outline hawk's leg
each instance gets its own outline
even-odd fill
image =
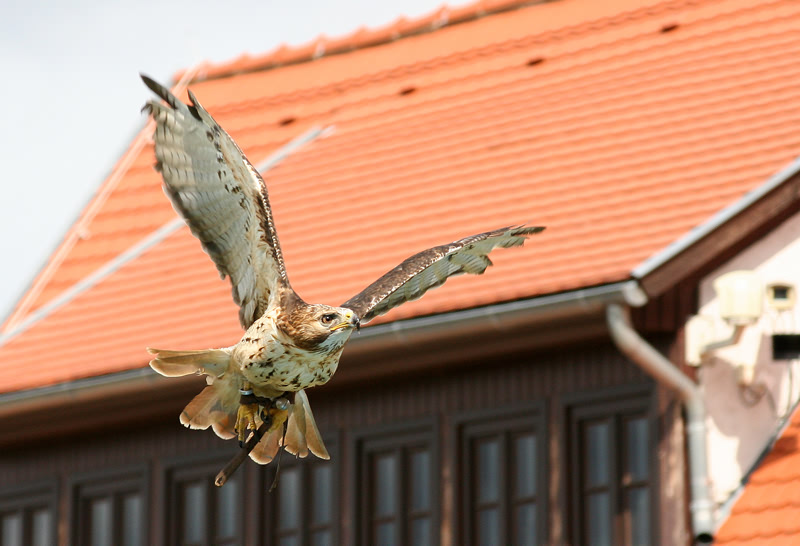
[[[260,418],[265,423],[270,423],[269,430],[271,432],[278,429],[284,425],[288,418],[290,403],[285,397],[280,397],[266,402],[261,408]]]
[[[215,479],[215,483],[218,487],[224,485],[237,468],[242,464],[249,454],[256,446],[263,436],[283,425],[286,421],[288,417],[288,411],[290,404],[286,398],[282,397],[275,399],[256,398],[261,406],[260,420],[262,421],[260,425],[242,446],[242,448],[218,474]],[[277,481],[277,472],[273,486]]]
[[[240,405],[238,409],[235,430],[241,447],[249,435],[249,431],[257,431],[256,418],[259,408],[259,404],[257,398],[253,393],[251,385],[246,381],[240,390]]]

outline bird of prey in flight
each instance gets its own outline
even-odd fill
[[[294,455],[304,457],[310,452],[321,458],[329,459],[304,390],[328,382],[336,370],[342,351],[351,334],[372,319],[443,284],[451,275],[482,274],[491,263],[487,255],[495,248],[521,246],[527,237],[542,231],[543,227],[510,226],[467,237],[452,243],[431,248],[410,257],[339,306],[304,302],[292,288],[287,274],[264,181],[233,140],[189,92],[190,104],[181,103],[168,89],[143,75],[144,82],[163,102],[151,99],[145,107],[155,121],[155,167],[163,177],[165,193],[215,264],[222,278],[229,277],[244,336],[235,344],[225,348],[191,351],[147,350],[154,356],[149,366],[164,376],[174,377],[197,373],[206,375],[208,385],[184,408],[179,420],[194,430],[212,428],[217,435],[249,443],[251,459],[263,464],[272,461],[281,446]]]

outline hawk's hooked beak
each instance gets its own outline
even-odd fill
[[[334,331],[345,328],[355,328],[356,330],[360,330],[360,321],[358,317],[354,313],[348,312],[345,316],[345,321],[331,328],[331,331]]]

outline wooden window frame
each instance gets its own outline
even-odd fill
[[[50,534],[56,545],[59,541],[58,536],[59,515],[58,506],[58,488],[56,479],[52,479],[6,488],[0,489],[0,515],[19,512],[22,516],[22,536],[23,544],[31,543],[33,531],[32,513],[38,510],[44,508],[49,510],[51,515]]]
[[[206,494],[206,522],[204,546],[215,545],[216,517],[214,494],[219,488],[213,482],[218,473],[231,458],[233,452],[229,448],[227,450],[169,459],[164,461],[162,476],[162,515],[156,520],[160,522],[163,544],[180,544],[180,527],[184,515],[180,507],[180,483],[202,480],[206,486],[206,491],[212,494]],[[248,539],[248,528],[247,503],[250,499],[247,494],[247,479],[250,475],[244,463],[243,468],[239,468],[236,475],[239,480],[239,521],[234,523],[238,533],[235,540],[242,544]]]
[[[350,446],[351,458],[351,474],[354,484],[351,511],[354,516],[354,545],[368,545],[374,543],[371,539],[371,510],[369,504],[369,495],[367,488],[370,481],[371,470],[368,460],[370,455],[388,449],[406,450],[410,446],[421,443],[429,448],[431,459],[430,519],[431,527],[431,544],[435,546],[440,543],[440,503],[442,483],[438,424],[436,419],[432,417],[427,419],[367,427],[357,430],[352,434]],[[397,519],[401,527],[399,544],[409,543],[406,526],[410,509],[410,502],[405,487],[399,487],[395,501],[399,513]],[[401,460],[399,469],[402,483],[402,477],[405,473],[405,463]]]
[[[121,524],[122,514],[120,500],[123,495],[136,491],[141,494],[142,507],[143,545],[149,542],[150,521],[149,512],[149,471],[145,464],[83,473],[71,477],[69,481],[69,516],[70,536],[73,544],[89,544],[91,539],[86,535],[89,525],[89,516],[83,501],[102,496],[110,496],[112,500],[112,522],[113,544],[123,544]]]
[[[302,529],[299,539],[301,545],[311,544],[311,534],[322,529],[312,525],[312,516],[313,504],[309,501],[309,490],[312,468],[315,464],[331,464],[332,478],[331,485],[332,497],[330,530],[333,544],[338,544],[340,537],[340,504],[342,496],[340,474],[341,462],[338,436],[324,436],[323,440],[331,458],[325,461],[310,453],[306,458],[300,459],[288,453],[283,453],[280,461],[281,473],[286,469],[301,467],[300,490],[301,521],[306,521],[309,525]],[[276,460],[263,467],[259,473],[259,513],[262,515],[260,529],[261,544],[268,545],[278,544],[278,531],[280,476],[275,490],[269,491],[275,477],[277,456]]]
[[[489,433],[502,434],[504,443],[501,447],[500,458],[503,462],[500,483],[499,503],[501,522],[501,544],[512,544],[507,532],[513,533],[514,514],[512,509],[515,501],[510,478],[512,455],[506,448],[509,439],[515,434],[529,431],[535,433],[538,458],[536,502],[537,544],[546,544],[549,538],[548,506],[549,502],[549,436],[545,401],[535,401],[512,405],[508,407],[474,410],[458,414],[453,419],[453,447],[451,451],[455,459],[452,465],[456,472],[455,495],[457,501],[454,527],[455,543],[467,546],[476,543],[473,526],[473,500],[475,493],[474,470],[471,466],[472,454],[470,450],[470,442]]]
[[[612,473],[609,479],[611,491],[611,505],[613,513],[612,524],[613,543],[625,546],[625,531],[630,525],[630,515],[628,511],[621,511],[623,489],[637,484],[621,484],[621,470],[625,463],[626,454],[619,451],[616,446],[623,437],[624,432],[617,422],[635,416],[646,417],[650,435],[648,459],[650,478],[647,482],[650,495],[649,517],[650,525],[650,544],[657,544],[659,535],[658,507],[659,499],[659,478],[658,445],[660,437],[655,391],[652,385],[632,385],[564,396],[562,402],[563,426],[562,459],[567,480],[567,500],[565,507],[568,517],[566,529],[571,543],[584,543],[585,536],[583,502],[583,484],[584,466],[581,451],[582,442],[581,433],[582,423],[593,420],[608,419],[614,423],[611,441]]]

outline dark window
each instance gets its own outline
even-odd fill
[[[534,545],[546,542],[545,512],[546,486],[545,465],[546,459],[544,423],[539,405],[509,410],[486,412],[464,416],[456,420],[459,451],[460,484],[459,488],[461,521],[460,530],[462,543],[482,546],[501,544]]]
[[[52,546],[56,544],[56,494],[54,484],[43,484],[29,487],[0,490],[0,546]]]
[[[245,469],[240,469],[221,487],[215,486],[214,479],[221,468],[227,463],[227,458],[206,462],[187,461],[182,464],[174,466],[167,471],[167,520],[168,538],[167,543],[184,546],[231,546],[243,543],[244,506],[242,481]]]
[[[72,480],[71,493],[72,505],[72,535],[74,543],[90,546],[144,546],[147,542],[147,522],[145,505],[147,476],[144,467],[117,471],[106,471],[80,476]]]
[[[646,394],[622,394],[602,400],[596,398],[569,406],[568,410],[572,503],[572,528],[576,543],[598,546],[640,546],[654,543],[653,503],[655,481],[654,454],[655,436],[650,407],[650,397]]]
[[[325,443],[331,456],[331,460],[322,460],[311,454],[306,458],[298,459],[285,452],[281,458],[277,487],[270,492],[269,490],[275,478],[277,467],[275,461],[264,467],[262,488],[263,502],[265,512],[263,533],[268,539],[267,544],[278,546],[332,546],[338,543],[337,529],[338,513],[338,455],[335,443],[326,438]]]
[[[359,520],[359,543],[392,546],[411,544],[418,546],[430,546],[438,543],[437,509],[438,505],[439,469],[432,425],[416,425],[387,427],[358,434],[356,440],[355,474],[357,478],[357,513]]]

